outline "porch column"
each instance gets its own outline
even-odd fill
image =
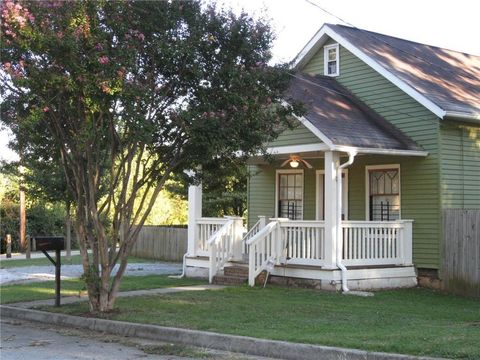
[[[196,251],[197,249],[196,242],[198,239],[198,229],[196,224],[196,220],[202,217],[202,185],[201,184],[197,185],[190,185],[188,191],[188,247],[187,251],[189,256],[196,256]]]
[[[324,215],[325,221],[325,268],[330,269],[337,268],[336,263],[336,251],[337,225],[337,203],[336,199],[337,191],[337,184],[336,180],[337,170],[339,166],[340,157],[338,152],[327,151],[325,152],[324,165],[325,174],[324,181],[324,191],[325,211]]]

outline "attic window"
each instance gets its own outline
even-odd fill
[[[339,76],[339,44],[331,44],[333,45],[328,45],[324,47],[324,75],[329,76]]]

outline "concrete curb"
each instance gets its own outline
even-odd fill
[[[92,318],[88,318],[14,307],[2,305],[0,309],[0,316],[70,327],[74,327],[123,336],[127,336],[194,346],[267,357],[290,360],[315,360],[319,359],[332,360],[348,359],[357,360],[433,360],[433,358],[375,352],[351,349],[294,343],[232,335],[201,331],[158,326]]]

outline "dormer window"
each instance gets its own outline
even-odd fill
[[[324,47],[324,75],[329,76],[339,76],[339,44],[332,44],[332,45],[328,45]]]

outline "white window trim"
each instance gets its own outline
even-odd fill
[[[279,214],[278,213],[279,189],[279,175],[282,174],[302,174],[303,183],[302,200],[302,221],[304,218],[304,206],[305,180],[304,169],[278,169],[276,170],[275,181],[275,218],[278,218]]]
[[[338,43],[324,46],[324,75],[332,77],[341,75],[340,74],[340,61],[339,56],[340,58],[339,49],[339,44]],[[336,50],[336,60],[335,58],[336,64],[336,73],[330,74],[328,72],[328,52],[331,48]]]
[[[316,170],[316,181],[315,185],[316,203],[316,212],[315,216],[316,220],[320,220],[320,210],[323,203],[324,193],[318,193],[320,177],[320,175],[324,175],[325,171],[323,170]],[[345,196],[347,200],[345,204],[342,196],[342,206],[345,205],[344,208],[345,220],[349,219],[349,210],[348,206],[349,200],[348,195],[349,197],[349,178],[348,169],[343,169],[342,172],[345,176]],[[325,188],[325,182],[324,184],[324,190]],[[325,218],[325,213],[324,216]]]
[[[373,165],[365,166],[365,180],[366,178],[365,185],[365,207],[366,221],[369,221],[370,217],[370,212],[369,214],[370,209],[369,205],[370,191],[370,182],[369,171],[372,170],[398,169],[399,183],[399,219],[400,221],[402,218],[401,210],[402,212],[401,182],[401,175],[400,164],[383,164],[381,165]]]

